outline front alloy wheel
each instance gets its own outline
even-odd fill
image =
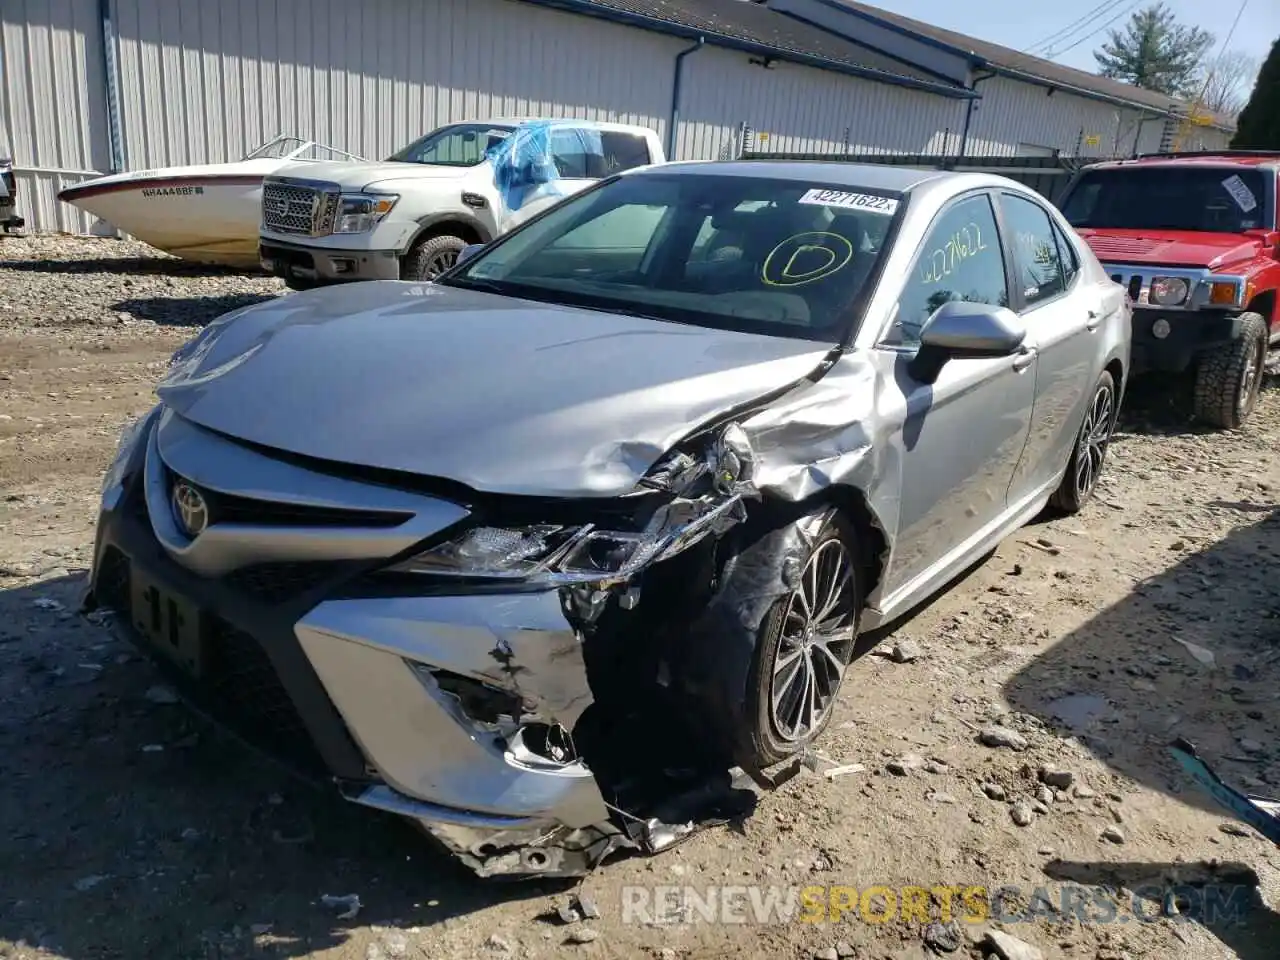
[[[830,717],[851,651],[856,613],[856,593],[853,562],[847,546],[840,539],[827,539],[812,553],[802,573],[800,583],[788,598],[772,663],[769,696],[770,719],[775,735],[786,745],[804,745],[824,728]]]
[[[1104,371],[1096,385],[1083,419],[1066,473],[1050,501],[1053,507],[1065,513],[1072,514],[1078,512],[1093,495],[1101,475],[1116,419],[1116,385],[1110,372]]]

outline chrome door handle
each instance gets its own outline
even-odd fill
[[[1013,358],[1013,369],[1020,372],[1026,369],[1035,361],[1037,354],[1036,350],[1029,348],[1025,348]]]
[[[1101,318],[1098,312],[1093,310],[1089,310],[1087,316],[1086,328],[1089,332],[1093,332],[1097,330],[1101,323]]]

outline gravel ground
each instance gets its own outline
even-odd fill
[[[91,239],[0,240],[0,958],[340,957],[344,959],[555,956],[910,958],[992,955],[1095,960],[1273,958],[1280,939],[1280,857],[1270,844],[1226,818],[1174,769],[1162,747],[1177,734],[1192,738],[1232,781],[1258,793],[1280,794],[1275,703],[1280,675],[1280,593],[1277,588],[1280,392],[1270,386],[1252,423],[1239,433],[1200,433],[1149,383],[1131,395],[1099,499],[1079,517],[1037,524],[1008,539],[990,559],[857,662],[822,752],[842,773],[807,772],[768,796],[742,826],[707,831],[665,855],[612,862],[581,885],[603,915],[565,926],[554,916],[567,887],[478,882],[398,824],[293,785],[169,702],[150,667],[98,625],[74,615],[90,552],[98,484],[121,423],[152,404],[152,386],[173,348],[222,311],[284,292],[274,279],[188,267],[140,245]],[[837,921],[757,922],[769,888],[817,886],[857,907]],[[980,920],[941,887],[1016,887],[1022,914]],[[926,925],[903,886],[934,890],[926,907],[937,916],[949,902],[962,923]],[[663,887],[693,891],[690,911],[658,910]],[[1164,905],[1137,896],[1171,882],[1184,892]],[[980,730],[999,722],[1006,746],[984,746]],[[356,916],[323,898],[358,894]],[[710,897],[729,901],[709,923]],[[1190,885],[1219,882],[1212,896]]]

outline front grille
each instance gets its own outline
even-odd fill
[[[244,740],[301,772],[324,777],[326,767],[303,721],[261,645],[248,634],[210,617],[212,627],[208,635],[208,658],[205,677],[200,684],[192,684],[187,694],[196,706]]]
[[[264,182],[262,197],[262,222],[264,227],[272,232],[310,236],[324,235],[331,232],[339,201],[336,194],[307,187],[268,180]]]
[[[330,507],[265,500],[210,490],[184,477],[168,471],[169,489],[180,479],[192,486],[201,494],[208,506],[210,523],[231,523],[273,527],[370,528],[384,529],[399,526],[413,517],[409,513],[352,508]]]
[[[225,576],[225,583],[262,602],[274,604],[283,603],[316,589],[350,569],[350,564],[343,562],[284,562],[259,564],[234,570]]]
[[[153,659],[169,680],[197,710],[250,745],[300,773],[313,777],[325,777],[327,768],[307,728],[263,647],[254,637],[209,614],[202,614],[202,632],[205,657],[202,677],[198,680],[173,667],[166,657],[155,655]],[[131,568],[128,559],[113,547],[104,551],[96,582],[95,597],[102,606],[114,611],[126,622],[131,622],[130,601]]]
[[[1143,277],[1139,274],[1135,274],[1130,277],[1126,287],[1129,297],[1135,302],[1139,299],[1139,295],[1143,284]],[[1111,279],[1115,282],[1120,284],[1125,285],[1124,275],[1117,273],[1111,275]]]

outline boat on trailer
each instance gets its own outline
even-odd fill
[[[59,199],[102,220],[114,228],[184,260],[242,268],[257,268],[260,264],[258,246],[263,178],[290,164],[331,161],[360,161],[364,158],[315,141],[280,134],[235,162],[171,167],[100,176],[65,188],[58,193]]]

